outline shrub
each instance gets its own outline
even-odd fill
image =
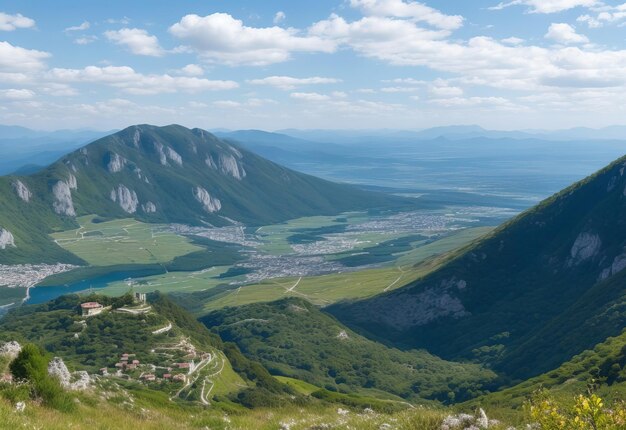
[[[534,394],[527,405],[530,417],[540,430],[620,430],[626,428],[626,404],[618,402],[613,405],[607,406],[602,398],[592,393],[576,397],[573,407],[566,408],[562,407],[543,391]]]
[[[56,379],[49,375],[47,370],[49,359],[40,348],[33,344],[26,344],[16,358],[10,365],[10,370],[14,378],[19,381],[22,381],[30,387],[30,396],[35,399],[40,398],[45,405],[61,411],[67,412],[73,409],[74,404],[71,398],[63,389],[60,384]]]

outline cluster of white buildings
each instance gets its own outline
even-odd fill
[[[69,271],[78,267],[68,264],[57,263],[52,265],[44,264],[1,265],[0,266],[0,286],[15,288],[26,288],[34,286],[46,278],[53,275]]]

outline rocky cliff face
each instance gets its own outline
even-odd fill
[[[19,198],[23,201],[27,203],[29,202],[32,196],[32,194],[28,187],[21,181],[19,180],[15,180],[12,184],[12,186],[15,192]]]
[[[72,216],[76,216],[75,208],[73,203],[71,189],[68,183],[64,181],[58,181],[53,187],[52,192],[54,199],[53,207],[55,212],[60,215]]]
[[[125,185],[121,184],[111,191],[110,195],[111,201],[118,203],[121,208],[127,213],[132,214],[136,212],[138,207],[139,203],[136,192],[128,189]]]
[[[209,213],[218,212],[221,208],[221,203],[219,199],[213,197],[209,194],[207,190],[201,187],[195,187],[193,190],[193,194],[196,200],[201,203],[205,211]]]
[[[5,229],[0,227],[0,250],[4,250],[8,248],[9,247],[15,247],[15,241],[14,237],[12,233]]]

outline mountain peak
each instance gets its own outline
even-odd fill
[[[49,167],[29,176],[5,178],[0,177],[0,192],[8,197],[0,200],[0,227],[13,236],[15,245],[0,250],[0,264],[6,261],[45,260],[78,262],[49,243],[48,232],[76,226],[75,216],[94,214],[109,218],[133,217],[149,222],[223,226],[237,222],[253,225],[262,225],[310,215],[336,214],[348,210],[366,209],[391,205],[406,204],[405,200],[382,194],[363,191],[353,186],[337,184],[292,171],[198,128],[191,129],[174,124],[161,127],[145,124],[131,126],[95,141],[64,157]]]

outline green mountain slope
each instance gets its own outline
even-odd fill
[[[529,396],[541,389],[549,390],[554,397],[568,399],[578,394],[585,393],[590,386],[604,398],[622,400],[626,394],[626,332],[622,331],[620,335],[609,338],[594,347],[575,356],[555,369],[538,376],[529,379],[513,387],[502,390],[471,401],[469,404],[479,404],[489,407],[496,405],[506,405],[511,408],[519,408]]]
[[[403,352],[366,339],[346,328],[336,320],[305,300],[290,298],[276,302],[250,305],[216,311],[199,320],[217,331],[224,340],[235,342],[247,357],[260,362],[274,374],[297,378],[332,391],[348,393],[359,392],[367,394],[386,393],[409,400],[430,399],[444,402],[459,401],[478,395],[494,383],[495,374],[474,364],[446,362],[424,351],[415,350]]]
[[[339,319],[380,339],[400,345],[425,348],[448,359],[469,358],[488,363],[512,378],[526,378],[554,368],[572,356],[618,333],[626,322],[623,270],[626,266],[626,159],[620,159],[596,174],[570,187],[504,225],[482,240],[459,252],[453,260],[428,276],[393,292],[358,302],[340,304],[329,309]]]
[[[333,183],[289,170],[217,138],[206,131],[173,125],[164,127],[141,125],[131,127],[96,141],[66,156],[41,172],[25,177],[1,177],[0,182],[0,232],[0,264],[24,261],[50,262],[59,260],[73,262],[78,261],[49,241],[46,234],[76,225],[73,218],[80,215],[95,214],[105,218],[123,218],[131,216],[147,222],[225,225],[237,222],[253,225],[274,223],[302,216],[332,214],[348,210],[367,209],[407,204],[405,200],[379,193],[366,192],[352,186]]]

